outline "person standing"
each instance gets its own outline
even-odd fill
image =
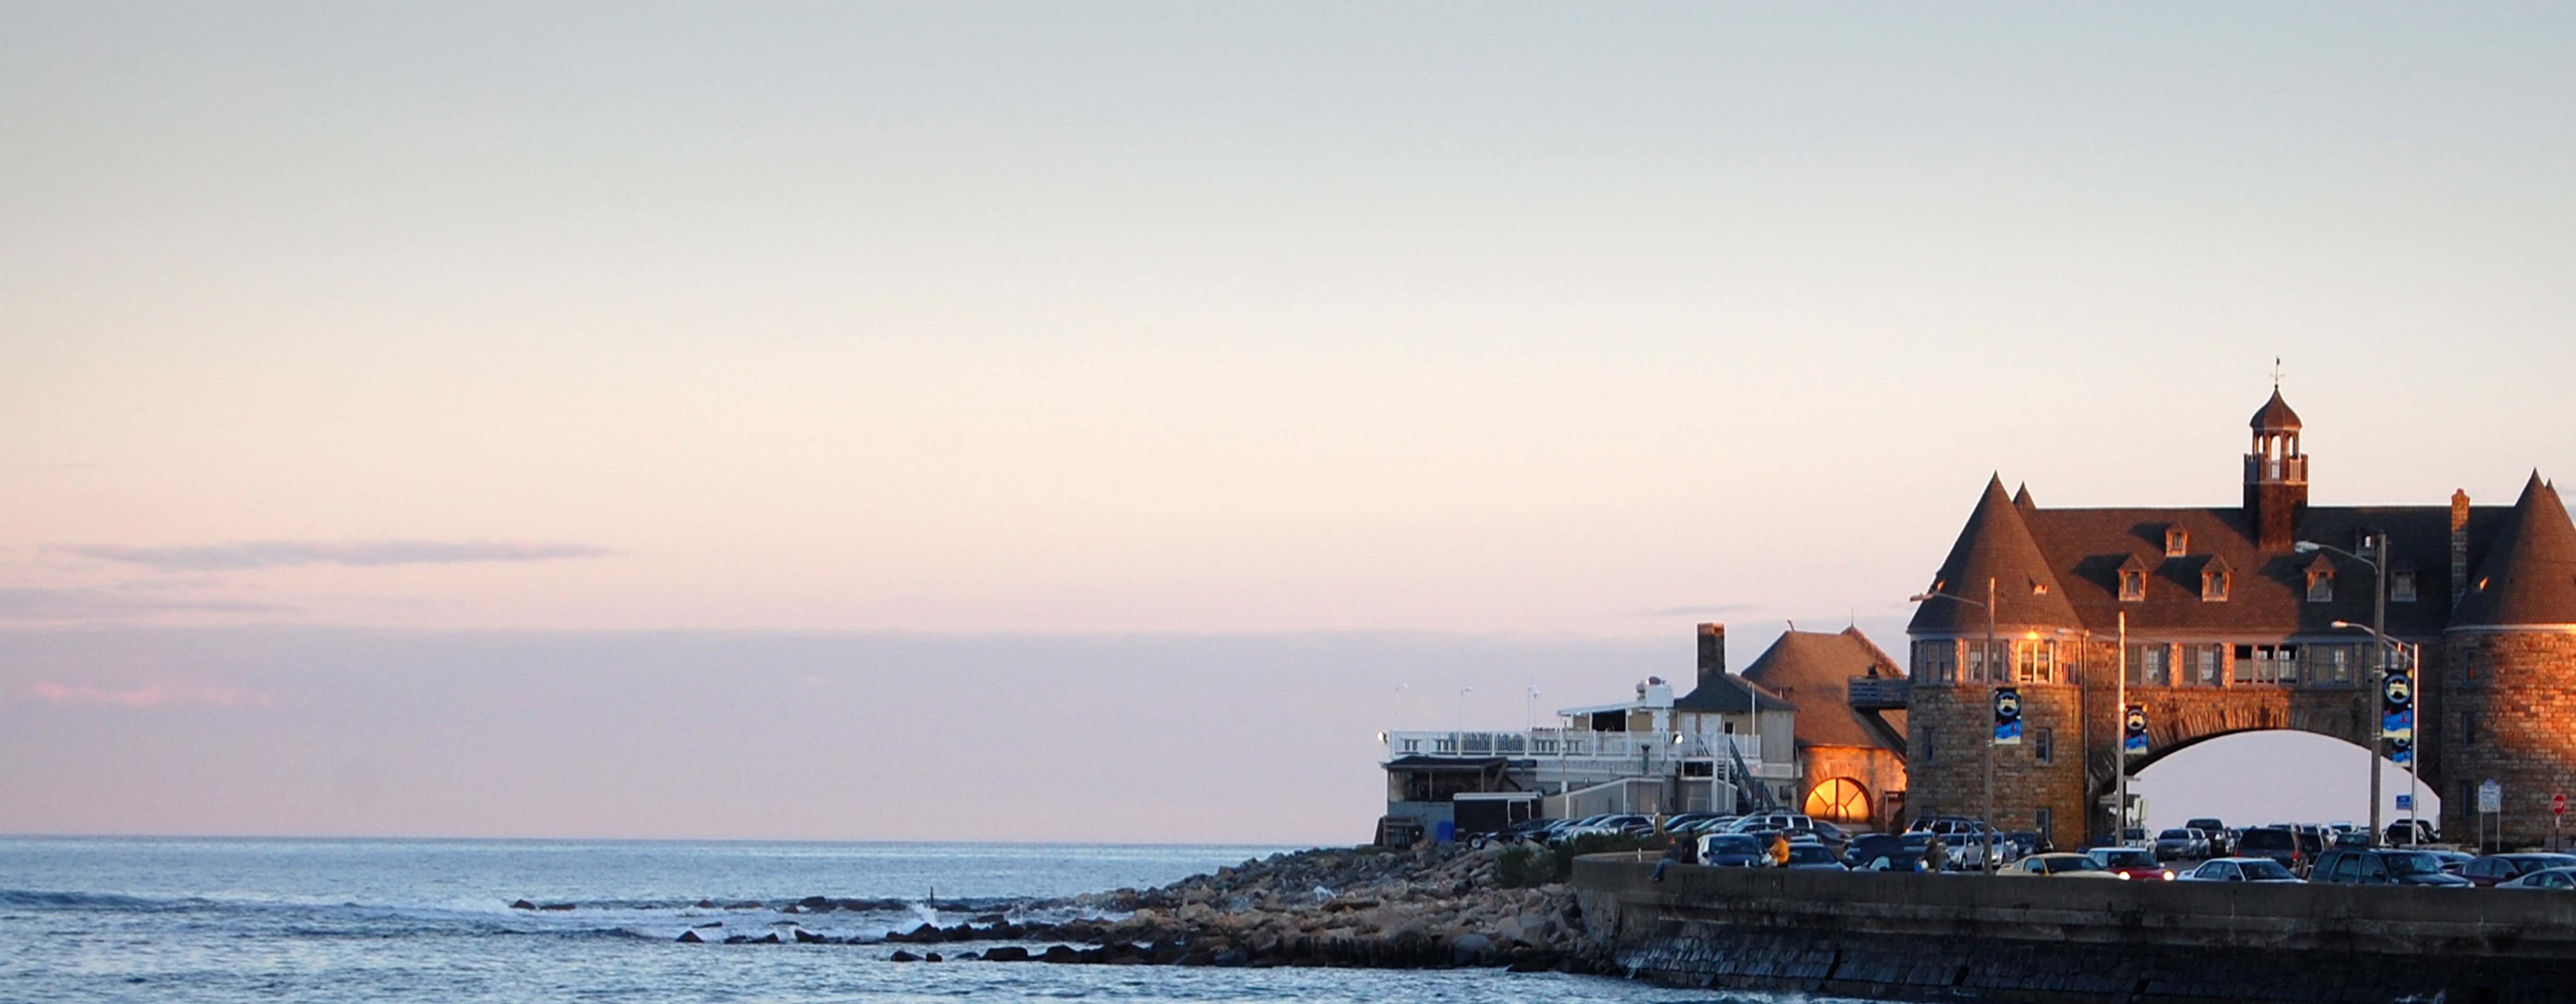
[[[1790,854],[1789,841],[1784,831],[1773,833],[1769,854],[1775,867],[1786,867]]]

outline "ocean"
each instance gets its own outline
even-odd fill
[[[1105,1001],[1346,1002],[1547,1000],[1555,1004],[1765,1000],[1760,996],[1667,990],[1607,978],[1469,970],[1236,969],[887,961],[895,946],[681,944],[674,939],[693,926],[759,936],[793,921],[816,933],[873,935],[1086,892],[1156,885],[1286,848],[1237,846],[611,841],[66,838],[0,838],[0,1001],[303,1002],[742,1002]],[[812,895],[882,901],[883,909],[798,916],[729,904],[781,904]],[[519,900],[571,910],[512,909]]]

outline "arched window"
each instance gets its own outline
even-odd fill
[[[1866,788],[1856,781],[1848,778],[1837,777],[1826,780],[1812,789],[1805,803],[1805,815],[1837,822],[1859,822],[1869,820],[1871,812],[1870,798]]]

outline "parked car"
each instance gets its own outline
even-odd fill
[[[2576,866],[2576,855],[2552,853],[2512,853],[2482,856],[2472,860],[2459,872],[2462,878],[2478,887],[2492,887],[2535,872]]]
[[[2248,828],[2238,838],[2237,856],[2263,858],[2276,862],[2294,875],[2302,874],[2313,858],[2302,851],[2296,833],[2285,826]]]
[[[1854,870],[1918,872],[1926,870],[1923,856],[1930,834],[1869,834],[1854,838],[1845,849],[1842,860]]]
[[[2158,858],[2178,860],[2196,860],[2216,856],[2212,854],[2208,837],[2201,830],[2186,828],[2171,828],[2159,833],[2153,845],[2154,852]]]
[[[1785,867],[1795,870],[1821,870],[1844,871],[1848,868],[1835,853],[1819,842],[1802,841],[1792,843]]]
[[[2010,847],[2012,857],[2018,858],[2054,850],[2042,836],[2032,831],[2014,831],[2003,834],[2003,839]]]
[[[2184,824],[2184,828],[2200,830],[2208,842],[2206,857],[2221,857],[2230,856],[2234,850],[2231,833],[2221,819],[2211,817],[2188,819]]]
[[[1698,861],[1702,864],[1713,867],[1748,867],[1769,865],[1770,860],[1763,843],[1750,836],[1739,834],[1707,834],[1700,837]]]
[[[2464,852],[2446,849],[2427,849],[2424,853],[2429,853],[2441,860],[2443,869],[2447,873],[2455,875],[2463,874],[2465,865],[2474,860],[2475,856]]]
[[[2528,873],[2497,884],[2496,889],[2535,889],[2576,891],[2576,868],[2551,868]]]
[[[2107,870],[2125,879],[2170,881],[2176,877],[2174,872],[2163,866],[2156,853],[2144,848],[2103,848],[2087,852],[2087,856]]]
[[[2268,857],[2237,857],[2213,858],[2176,877],[2181,881],[2275,883],[2300,883],[2300,879],[2276,860]]]
[[[2402,819],[2388,824],[2384,832],[2383,843],[2390,846],[2414,847],[2438,842],[2438,834],[2431,820],[2419,819],[2406,820]]]
[[[2470,880],[2443,872],[2440,859],[2426,852],[2414,850],[2383,850],[2338,847],[2320,857],[2308,874],[2310,882],[2361,885],[2394,885],[2471,888]]]
[[[2021,859],[1999,870],[1997,875],[2018,877],[2035,876],[2077,878],[2119,879],[2123,877],[2110,871],[2088,854],[2068,853],[2044,853]]]

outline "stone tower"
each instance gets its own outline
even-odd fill
[[[2444,777],[2442,831],[2447,838],[2466,842],[2478,829],[2476,789],[2488,779],[2502,787],[2502,812],[2487,825],[2500,826],[2503,847],[2538,845],[2551,835],[2551,795],[2562,791],[2576,796],[2576,527],[2558,493],[2535,472],[2464,588],[2444,636],[2445,671],[2439,687],[2440,753]]]
[[[2244,458],[2244,507],[2248,525],[2261,551],[2288,551],[2294,544],[2300,519],[2304,515],[2308,500],[2307,458],[2299,451],[2301,421],[2275,388],[2270,400],[2251,418],[2251,450]]]

